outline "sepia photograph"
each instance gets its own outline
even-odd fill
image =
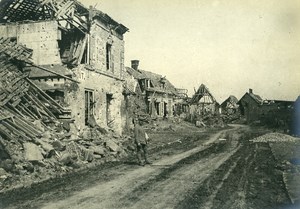
[[[7,209],[228,209],[300,209],[300,0],[120,0],[0,0],[0,208]]]

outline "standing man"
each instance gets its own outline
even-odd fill
[[[137,147],[137,156],[139,164],[139,165],[143,166],[146,164],[150,164],[150,163],[147,158],[147,143],[148,137],[144,129],[141,127],[142,123],[142,122],[137,119],[139,118],[135,118],[134,121],[134,133],[135,143]],[[142,155],[144,158],[145,162],[142,161]]]

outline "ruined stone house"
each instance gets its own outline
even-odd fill
[[[240,108],[241,114],[241,115],[245,117],[247,122],[250,123],[259,119],[260,115],[260,108],[263,102],[263,99],[258,95],[253,93],[253,89],[249,89],[249,92],[246,92],[239,101],[238,103]]]
[[[200,116],[212,114],[218,114],[219,112],[219,105],[218,103],[207,87],[203,84],[201,84],[197,91],[195,93],[192,97],[189,103],[190,105],[190,112],[191,116]]]
[[[20,43],[33,50],[32,58],[34,65],[29,67],[31,79],[49,95],[72,110],[71,117],[75,122],[77,128],[82,129],[92,121],[103,127],[110,127],[118,133],[122,133],[122,118],[121,109],[123,98],[124,44],[124,34],[129,30],[125,26],[117,22],[106,14],[94,8],[87,8],[77,1],[63,0],[52,1],[48,0],[34,0],[28,1],[18,0],[0,1],[0,37],[9,38],[13,41]]]
[[[136,94],[130,100],[133,107],[134,112],[136,112],[131,114],[148,114],[152,117],[157,118],[166,118],[173,117],[175,108],[176,98],[178,95],[176,89],[166,78],[161,75],[147,71],[139,69],[139,60],[133,60],[131,67],[126,67],[126,71],[127,75],[126,83],[128,83],[128,86],[131,86],[132,90]]]

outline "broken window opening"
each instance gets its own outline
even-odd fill
[[[111,108],[113,97],[113,95],[111,94],[106,94],[106,117],[107,125],[108,127],[112,127],[112,125],[114,121],[113,117],[112,119]]]
[[[146,88],[150,88],[151,87],[150,84],[150,80],[149,79],[145,79],[146,87]]]
[[[92,90],[85,90],[85,125],[88,125],[88,121],[94,116],[94,108],[95,104],[94,95],[94,91]]]
[[[60,104],[64,104],[64,99],[65,95],[63,91],[59,91],[55,90],[56,91],[46,91],[46,92],[49,96]]]
[[[168,103],[164,102],[163,105],[164,118],[165,117],[169,116],[168,115],[168,112],[167,107]]]
[[[108,43],[106,45],[106,69],[109,70],[111,69],[111,60],[112,56],[111,51],[112,45]]]
[[[81,64],[90,64],[88,62],[88,58],[87,53],[88,55],[87,50],[87,45],[84,50],[84,52],[81,60]]]
[[[63,64],[74,65],[80,64],[84,64],[88,63],[87,56],[87,40],[86,36],[74,28],[73,30],[60,30],[61,34],[61,38],[58,41],[60,56]]]
[[[155,102],[155,108],[158,116],[159,114],[160,116],[160,103],[159,102]]]

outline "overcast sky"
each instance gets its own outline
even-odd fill
[[[212,0],[90,0],[80,0],[86,5],[92,5],[111,16],[112,18],[128,27],[131,31],[125,35],[125,56],[126,66],[130,66],[130,60],[139,59],[141,69],[158,73],[166,76],[176,87],[188,89],[190,94],[203,83],[207,86],[220,103],[230,95],[235,95],[239,98],[250,88],[265,99],[280,99],[295,100],[300,94],[300,0],[286,0],[282,1],[274,0],[228,0],[224,1]]]

